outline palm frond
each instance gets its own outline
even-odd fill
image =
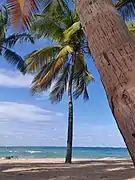
[[[4,24],[3,26],[2,12],[0,10],[0,40],[4,38],[3,36],[5,36],[5,33],[3,29]]]
[[[32,82],[33,86],[37,84],[41,85],[40,84],[40,80],[43,78],[44,78],[45,75],[49,72],[52,67],[54,63],[55,59],[53,59],[47,64],[43,65],[37,73]]]
[[[0,40],[5,38],[5,37],[7,30],[7,26],[8,18],[7,9],[3,6],[1,10],[0,11]]]
[[[24,26],[28,28],[30,24],[30,20],[33,15],[37,12],[38,12],[40,7],[45,5],[47,2],[47,0],[7,0],[8,2],[8,7],[10,12],[10,16],[11,22],[15,27],[18,26],[24,27]]]
[[[115,4],[115,6],[117,9],[125,5],[126,5],[131,2],[134,2],[134,0],[117,0]]]
[[[116,8],[122,16],[125,21],[133,20],[135,17],[135,1],[133,0],[118,0],[115,5]]]
[[[58,74],[59,74],[59,72],[62,67],[62,66],[58,69],[56,69],[53,73],[52,71],[52,67],[55,63],[55,60],[51,60],[53,61],[51,62],[47,65],[44,65],[45,69],[42,68],[41,70],[34,79],[32,83],[32,85],[31,89],[33,93],[33,94],[43,92],[41,91],[46,91],[50,88],[52,84],[55,80],[56,79]]]
[[[32,85],[31,90],[33,94],[42,92],[43,91],[47,91],[51,86],[51,82],[52,84],[53,79],[55,76],[55,74],[53,74],[52,78],[48,78],[46,81],[46,85],[45,83],[44,86],[41,86],[40,82],[43,77],[47,75],[51,68],[55,60],[53,59],[52,61],[47,64],[46,64],[43,66],[42,67],[38,73],[37,73],[32,82]]]
[[[61,23],[59,24],[66,26],[64,27],[68,27],[72,25],[73,23],[72,11],[69,7],[68,2],[63,0],[50,0],[48,4],[45,8],[43,12],[45,13],[43,14],[48,14],[48,15],[57,19],[59,21],[56,23]]]
[[[47,90],[51,85],[51,84],[55,79],[60,71],[63,67],[68,58],[68,54],[72,52],[73,50],[71,46],[68,45],[66,46],[62,49],[60,51],[55,60],[54,58],[49,65],[48,67],[47,65],[47,71],[45,68],[45,70],[37,81],[37,79],[34,79],[33,83],[32,90],[34,93],[44,91],[42,90]]]
[[[25,65],[26,67],[25,62],[22,58],[22,57],[17,54],[9,49],[8,49],[4,47],[3,48],[3,55],[4,57],[9,63],[14,65],[14,67],[15,65],[17,69],[24,73],[25,67]]]
[[[135,35],[135,21],[131,21],[127,23],[128,30],[133,34],[134,37]]]
[[[64,47],[59,53],[54,63],[53,64],[53,65],[49,72],[41,79],[40,84],[42,86],[45,84],[47,79],[52,78],[53,75],[60,70],[60,69],[64,64],[65,60],[66,61],[68,54],[72,52],[73,50],[71,46],[68,45]]]
[[[71,27],[67,29],[63,32],[64,36],[64,40],[65,42],[70,40],[74,34],[78,32],[81,28],[81,23],[79,22],[75,22]]]
[[[34,72],[41,68],[43,65],[48,64],[51,60],[56,58],[56,56],[62,47],[63,46],[57,45],[52,46],[54,45],[50,46],[47,46],[35,51],[34,51],[26,56],[25,58],[27,65],[27,71],[30,72]]]
[[[77,75],[75,80],[74,78],[74,90],[73,95],[75,99],[78,99],[81,94],[83,93],[83,98],[84,100],[88,100],[89,98],[88,92],[87,89],[88,84],[92,81],[93,81],[93,76],[88,71],[84,71],[83,73],[78,76]]]
[[[13,25],[21,27],[19,26],[22,25],[20,26],[26,25],[27,27],[29,26],[29,22],[31,17],[33,14],[34,13],[35,13],[38,8],[38,6],[37,1],[33,0],[8,0],[8,6],[10,13],[10,20]]]
[[[18,41],[20,43],[29,42],[33,44],[34,44],[34,39],[31,35],[26,33],[21,33],[23,34],[13,34],[6,38],[4,38],[3,42],[5,45],[6,46],[10,48],[12,48]]]
[[[50,99],[52,103],[57,103],[61,101],[63,96],[65,92],[66,90],[67,92],[67,87],[69,75],[69,70],[70,64],[66,64],[60,72],[60,74],[57,79],[54,86],[53,86],[52,90],[50,94]]]
[[[3,5],[2,8],[2,15],[3,23],[4,25],[8,25],[9,19],[9,14],[8,16],[9,12],[6,6]]]
[[[78,22],[79,20],[79,18],[76,8],[74,8],[74,15],[73,16],[74,22]]]
[[[56,16],[55,19],[50,16],[43,16],[43,17],[38,15],[34,21],[33,22],[31,26],[31,32],[35,34],[38,38],[49,38],[54,41],[57,42],[61,42],[61,41],[63,37],[63,27],[61,27],[58,23]]]
[[[74,64],[74,68],[76,72],[77,71],[81,73],[85,68],[87,68],[86,60],[85,59],[84,55],[81,51],[77,50],[79,51],[77,55],[76,53],[76,59]]]

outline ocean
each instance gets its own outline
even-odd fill
[[[65,157],[66,152],[66,148],[64,147],[0,147],[0,158],[2,158],[8,156],[12,156],[16,158],[26,158],[24,159],[31,158],[35,158],[33,159],[40,158],[61,158]],[[118,158],[125,158],[130,157],[126,148],[119,148],[101,147],[74,147],[73,150],[73,157],[76,158],[82,159],[95,158],[115,157]]]

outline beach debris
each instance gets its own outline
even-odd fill
[[[8,160],[12,159],[18,159],[18,156],[7,156],[3,158]]]

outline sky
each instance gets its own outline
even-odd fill
[[[48,100],[48,96],[49,92],[45,92],[39,95],[32,96],[30,90],[31,83],[33,78],[32,75],[28,75],[28,74],[24,76],[19,72],[11,65],[7,63],[5,59],[0,55],[0,146],[66,146],[67,128],[67,115],[68,106],[67,95],[65,95],[62,101],[57,104],[53,104]],[[82,97],[75,101],[74,102],[74,125],[73,146],[88,146],[125,147],[123,140],[119,132],[112,114],[108,104],[104,89],[101,83],[100,78],[94,63],[90,57],[87,61],[89,69],[96,81],[90,84],[88,88],[90,99],[86,102],[83,101]],[[26,43],[24,44],[18,44],[13,48],[17,53],[23,57],[27,54],[48,44],[48,41],[44,40],[40,40],[33,44]]]
[[[20,73],[11,65],[9,65],[3,57],[0,57],[0,146],[66,146],[67,126],[67,96],[65,95],[62,101],[58,104],[52,104],[48,99],[48,92],[44,92],[43,94],[32,96],[30,91],[30,87],[33,76],[28,74],[24,76]],[[75,101],[74,102],[74,135],[73,146],[94,146],[121,147],[125,146],[120,134],[117,128],[116,124],[109,107],[103,87],[100,81],[100,78],[92,59],[88,59],[88,66],[95,79],[95,82],[92,82],[89,86],[89,90],[90,100],[86,102],[83,101],[82,97]],[[34,45],[28,43],[22,44],[18,44],[14,47],[14,51],[21,55],[22,57],[34,50],[40,48],[44,46],[48,43],[44,40],[38,40]]]

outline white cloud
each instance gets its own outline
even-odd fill
[[[49,110],[41,108],[35,105],[19,103],[15,102],[6,102],[2,101],[4,102],[0,102],[0,121],[4,121],[4,119],[8,120],[29,121],[49,121],[53,119],[54,117],[58,116],[62,116],[62,114],[58,112],[53,112]]]
[[[20,72],[8,70],[9,69],[0,69],[0,86],[7,87],[15,88],[26,87],[30,87],[31,83],[33,78],[32,75],[25,75],[25,76],[20,73]]]
[[[29,74],[24,75],[17,71],[15,71],[7,69],[0,69],[0,85],[1,87],[14,88],[29,88],[31,87],[32,79],[33,81],[33,76]],[[41,93],[36,95],[36,100],[41,100],[39,101],[47,100],[49,97],[49,93],[50,93],[52,88],[54,84],[55,83],[53,83],[50,89],[46,92],[41,92]]]

